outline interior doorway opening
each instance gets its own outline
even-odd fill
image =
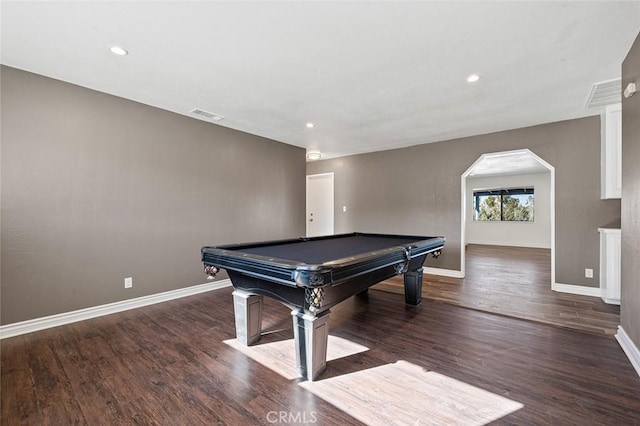
[[[473,191],[493,189],[485,186],[501,186],[496,182],[505,181],[505,188],[525,181],[516,177],[527,176],[528,180],[536,184],[523,184],[517,186],[533,188],[537,185],[536,203],[542,203],[545,207],[545,217],[537,216],[539,222],[537,227],[545,231],[535,231],[531,228],[526,229],[530,224],[519,223],[521,228],[514,228],[510,231],[505,231],[506,227],[498,227],[504,223],[484,223],[486,229],[493,226],[493,232],[488,232],[487,243],[495,245],[518,245],[526,247],[550,248],[551,270],[549,286],[551,288],[555,280],[555,168],[528,149],[515,150],[482,154],[461,176],[461,268],[462,276],[466,276],[466,248],[469,241],[476,242],[479,237],[471,232],[469,226],[474,220]],[[517,237],[513,234],[524,230],[529,234],[528,241],[517,243]],[[533,175],[545,175],[544,179],[534,180]],[[522,242],[528,237],[520,236]],[[544,221],[549,221],[542,226]]]

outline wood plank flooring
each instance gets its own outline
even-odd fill
[[[141,424],[174,425],[207,425],[298,424],[341,425],[376,424],[375,410],[382,410],[399,424],[424,425],[438,423],[432,418],[415,418],[419,413],[403,408],[405,404],[367,406],[369,394],[382,398],[402,392],[409,407],[419,403],[439,414],[441,408],[469,414],[464,400],[445,407],[431,401],[451,391],[445,384],[428,394],[422,389],[413,389],[387,372],[396,365],[435,374],[436,379],[454,380],[458,389],[476,389],[475,395],[486,393],[492,398],[505,398],[522,407],[494,420],[493,424],[598,425],[638,425],[640,420],[640,379],[614,338],[480,312],[427,298],[419,307],[406,306],[402,295],[372,290],[366,297],[353,297],[331,309],[330,335],[369,349],[330,361],[317,387],[287,378],[223,342],[235,337],[231,288],[224,289],[3,340],[1,344],[1,425],[118,425]],[[280,304],[265,298],[262,344],[293,338],[290,312]],[[349,386],[341,398],[322,393],[336,390],[341,386]],[[384,371],[366,388],[360,378]],[[340,380],[335,386],[322,385],[332,379]],[[420,387],[423,380],[413,381],[412,387]],[[368,416],[362,416],[363,403]]]
[[[620,306],[603,303],[601,298],[562,293],[551,290],[550,250],[545,249],[475,245],[468,245],[466,252],[466,278],[460,279],[425,274],[423,281],[423,297],[483,311],[551,324],[599,334],[614,335],[619,324]],[[379,284],[375,289],[403,294],[402,277],[397,277]]]

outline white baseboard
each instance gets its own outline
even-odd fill
[[[621,305],[621,303],[620,299],[613,299],[607,298],[603,296],[602,299],[604,302],[608,304]]]
[[[126,300],[44,317],[34,319],[0,326],[0,339],[6,338],[50,328],[97,317],[176,299],[222,288],[230,286],[232,282],[228,279],[224,279],[219,281],[208,283]]]
[[[447,269],[428,267],[423,267],[423,273],[428,274],[458,278],[464,278],[464,274],[460,271]]]
[[[640,350],[634,343],[622,327],[623,326],[618,326],[618,331],[615,336],[620,345],[630,361],[636,372],[640,377]]]
[[[600,287],[590,287],[575,285],[556,283],[552,283],[552,290],[560,292],[581,295],[597,297],[602,297],[602,291]]]

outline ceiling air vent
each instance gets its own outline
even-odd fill
[[[194,114],[206,119],[214,121],[219,121],[223,119],[225,117],[210,112],[195,108],[190,111],[188,111],[192,114]]]
[[[585,107],[590,108],[603,106],[622,102],[621,101],[621,93],[622,89],[621,84],[621,79],[615,79],[596,83],[592,88]]]

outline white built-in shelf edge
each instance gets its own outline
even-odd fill
[[[613,228],[598,228],[600,235],[600,286],[602,293],[602,298],[606,303],[613,304],[620,304],[621,274],[621,230]]]

